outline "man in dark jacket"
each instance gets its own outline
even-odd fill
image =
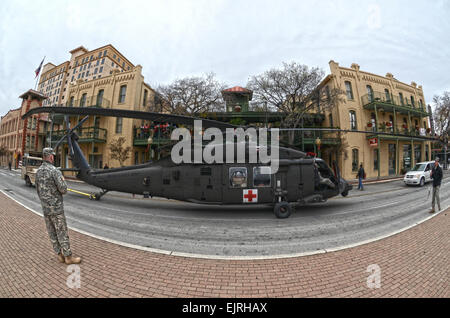
[[[359,182],[358,186],[358,190],[359,190],[363,191],[364,190],[362,181],[365,177],[365,172],[363,166],[362,162],[359,169],[357,175]]]
[[[435,211],[435,204],[437,200],[438,210],[439,211],[441,210],[439,194],[441,183],[443,177],[443,173],[442,169],[439,164],[439,158],[435,158],[435,164],[431,172],[431,177],[433,180],[432,204],[432,211],[431,209],[430,213],[434,213]]]

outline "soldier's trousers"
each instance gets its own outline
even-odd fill
[[[48,233],[54,250],[57,254],[61,253],[65,256],[71,256],[72,254],[69,241],[67,223],[64,214],[60,214],[56,215],[50,215],[44,216],[45,221]]]
[[[432,207],[434,210],[436,201],[437,201],[438,208],[440,209],[440,199],[439,194],[440,186],[435,186],[437,187],[433,187],[432,196]]]

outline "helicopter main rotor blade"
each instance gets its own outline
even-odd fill
[[[70,130],[70,132],[72,132],[81,126],[89,117],[89,115],[87,116],[85,116],[75,127]]]
[[[22,116],[23,119],[35,114],[42,113],[57,113],[71,115],[91,115],[106,116],[141,119],[158,122],[169,122],[175,124],[194,125],[194,121],[198,120],[202,120],[202,127],[205,128],[215,127],[220,129],[233,128],[239,128],[240,126],[214,120],[184,116],[179,115],[137,111],[118,109],[105,108],[85,107],[40,107],[32,109]]]

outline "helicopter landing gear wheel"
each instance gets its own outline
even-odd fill
[[[292,212],[292,208],[290,204],[288,202],[282,201],[283,202],[276,203],[274,207],[274,212],[276,217],[280,219],[284,219],[289,217],[290,216]]]

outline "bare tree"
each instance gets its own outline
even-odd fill
[[[301,65],[295,62],[287,63],[284,62],[282,68],[273,68],[260,75],[252,76],[247,84],[248,88],[254,91],[254,100],[263,105],[267,104],[270,109],[279,111],[287,114],[282,122],[282,126],[286,128],[296,128],[300,126],[306,114],[315,111],[322,112],[335,106],[342,92],[338,89],[326,87],[322,88],[320,84],[324,76],[324,72],[318,68],[310,68],[305,65]],[[292,143],[294,138],[294,131],[289,132],[289,142]]]
[[[160,85],[157,90],[160,97],[165,101],[160,105],[163,105],[165,111],[175,114],[186,115],[197,115],[201,113],[215,111],[223,110],[225,106],[221,96],[221,92],[226,86],[216,80],[214,73],[210,73],[203,77],[189,77],[177,80],[171,84],[167,85]]]
[[[448,160],[447,157],[447,151],[449,142],[450,128],[450,92],[444,92],[442,96],[434,96],[433,101],[435,106],[435,110],[433,114],[433,118],[434,120],[436,133],[439,135],[440,142],[443,148],[444,158],[444,168],[447,169]]]
[[[109,147],[111,154],[111,159],[114,159],[119,161],[120,166],[123,166],[123,164],[130,156],[131,151],[131,147],[126,147],[126,149],[123,145],[126,141],[127,140],[123,137],[119,137],[111,142],[109,146]]]
[[[437,96],[439,95],[434,96],[433,101],[435,108],[433,115],[435,125],[435,129],[437,134],[442,136],[445,132],[450,133],[450,92],[444,92],[442,96]]]

